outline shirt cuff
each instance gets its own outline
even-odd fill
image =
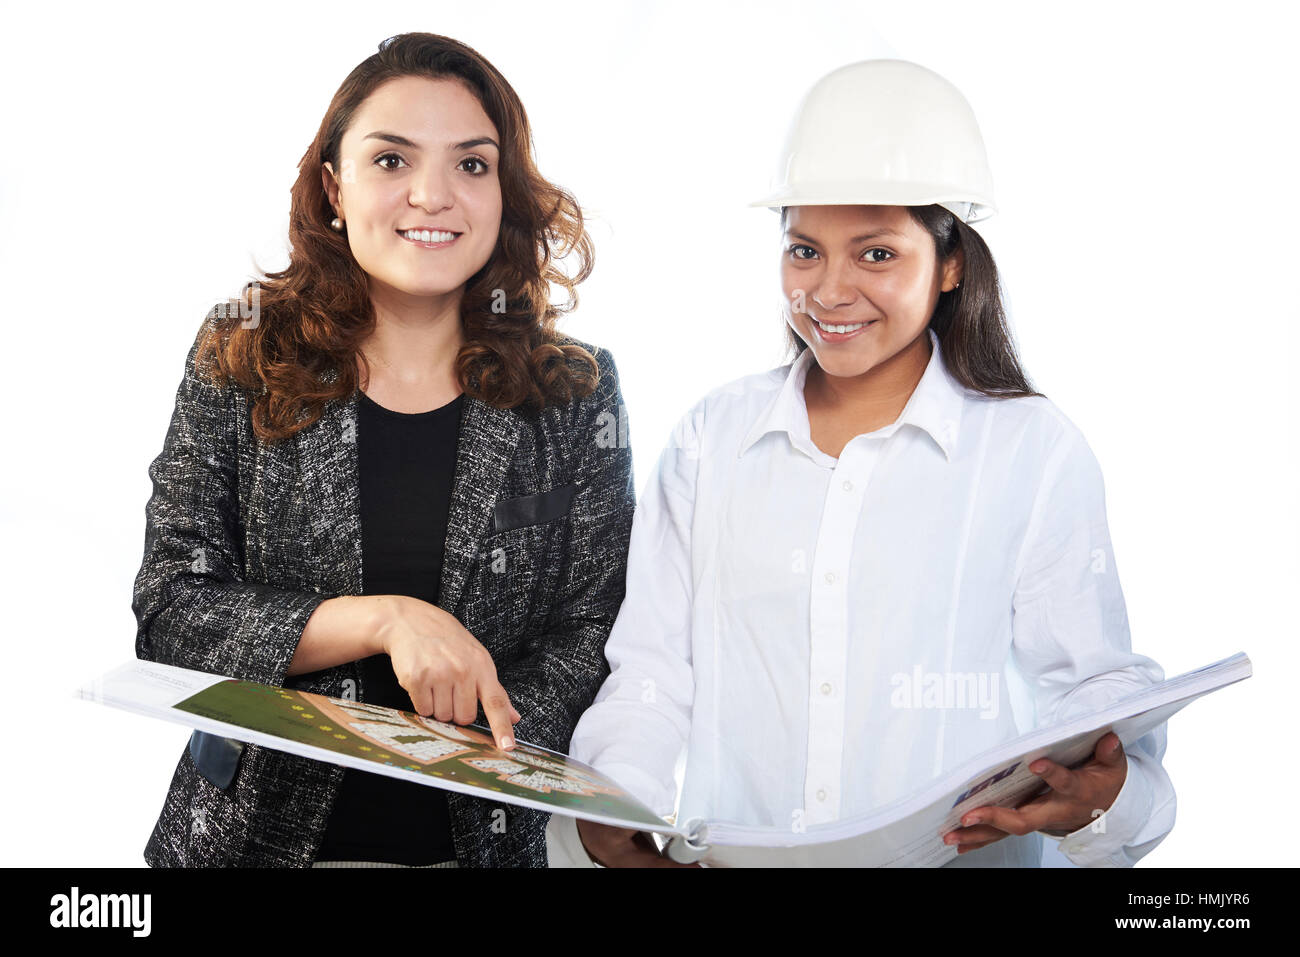
[[[1153,803],[1153,791],[1151,783],[1140,763],[1127,754],[1125,781],[1111,806],[1090,823],[1063,837],[1041,832],[1046,839],[1058,841],[1061,853],[1079,867],[1129,867],[1133,862],[1122,852],[1150,817]]]

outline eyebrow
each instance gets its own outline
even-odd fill
[[[407,138],[394,133],[383,131],[375,131],[366,135],[363,139],[376,139],[396,145],[412,149],[420,149],[419,145]],[[451,148],[455,150],[469,149],[481,145],[491,145],[500,151],[499,144],[490,137],[479,137],[455,144]]]
[[[853,237],[846,242],[852,244],[884,236],[893,236],[899,238],[906,238],[901,232],[888,228],[884,228]],[[794,237],[810,243],[817,243],[818,241],[806,235],[787,229],[787,233]]]

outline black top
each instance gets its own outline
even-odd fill
[[[399,413],[379,406],[363,392],[359,396],[356,436],[360,493],[363,593],[408,595],[436,604],[438,594],[464,395],[441,408],[422,413]],[[390,862],[411,865],[424,865],[455,859],[446,795],[442,789],[348,768],[345,773],[316,859]],[[362,701],[414,711],[411,695],[399,685],[387,654],[379,654],[360,660]]]

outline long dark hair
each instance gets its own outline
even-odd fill
[[[464,341],[455,365],[464,392],[495,407],[537,407],[591,394],[600,371],[594,356],[555,330],[556,318],[577,306],[576,286],[590,275],[594,253],[579,205],[571,194],[542,177],[535,164],[530,124],[521,101],[504,77],[482,55],[455,39],[428,33],[405,33],[384,40],[375,53],[356,66],[337,90],[300,165],[291,193],[289,267],[248,285],[201,345],[195,365],[212,352],[215,380],[232,380],[259,394],[252,407],[252,427],[260,440],[284,439],[319,419],[328,400],[349,395],[359,386],[359,345],[375,328],[376,319],[369,292],[369,277],[354,258],[345,235],[330,228],[334,213],[322,183],[322,163],[339,170],[341,141],[361,103],[380,85],[403,76],[458,79],[478,100],[500,134],[499,171],[503,210],[497,245],[488,263],[467,281],[461,304]],[[239,320],[253,286],[257,295],[258,321],[251,326]],[[572,252],[578,261],[571,277],[556,264]],[[550,284],[566,289],[568,302],[552,304]]]
[[[988,247],[977,232],[940,205],[906,207],[913,220],[928,231],[934,242],[937,262],[942,263],[960,249],[965,259],[960,287],[941,293],[929,323],[939,340],[943,360],[950,374],[964,386],[994,399],[1043,395],[1033,389],[1019,362],[1006,320],[995,262]],[[795,358],[808,346],[786,322],[787,343]],[[787,208],[781,208],[781,228],[785,227]]]

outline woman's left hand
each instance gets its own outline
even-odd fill
[[[1028,768],[1040,776],[1049,787],[1048,791],[1015,808],[985,806],[966,812],[961,822],[964,826],[944,836],[945,843],[958,845],[958,855],[984,847],[1010,835],[1020,836],[1039,830],[1057,836],[1065,836],[1089,824],[1111,807],[1126,778],[1127,760],[1118,736],[1111,732],[1099,739],[1092,760],[1073,770],[1046,759],[1036,759]]]

